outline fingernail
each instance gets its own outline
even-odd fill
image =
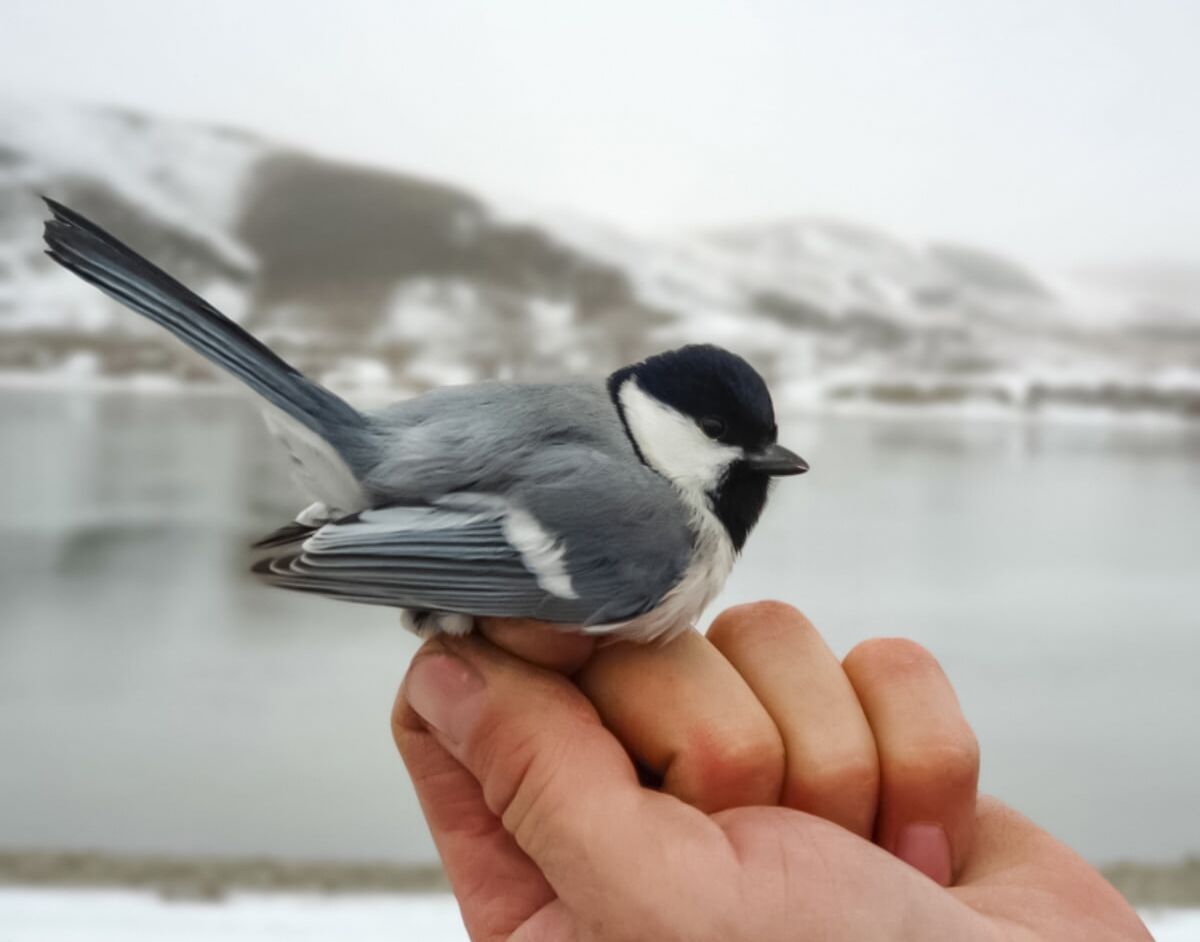
[[[952,874],[950,846],[944,829],[936,823],[915,823],[907,825],[900,830],[896,843],[895,855],[943,886],[949,886]]]
[[[482,704],[484,681],[480,673],[468,662],[451,654],[438,652],[419,655],[412,664],[406,682],[406,696],[411,707],[430,726],[450,742],[456,744],[465,742],[478,719]]]

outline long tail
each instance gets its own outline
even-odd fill
[[[95,224],[74,211],[48,198],[44,199],[54,216],[46,222],[44,236],[50,258],[117,300],[160,325],[214,363],[227,370],[260,395],[325,440],[354,468],[366,418],[342,399],[298,371],[270,349],[179,282]]]

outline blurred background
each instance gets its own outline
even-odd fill
[[[211,897],[245,886],[384,888],[436,885],[433,849],[387,731],[389,705],[415,645],[391,612],[262,589],[246,576],[247,544],[303,506],[249,398],[162,332],[56,268],[41,253],[42,193],[85,212],[183,279],[305,371],[366,406],[446,383],[595,374],[681,342],[720,342],[749,358],[770,380],[786,442],[811,461],[813,473],[780,489],[718,605],[774,596],[803,607],[840,654],[872,634],[905,634],[930,647],[945,666],[983,743],[983,784],[1078,849],[1142,906],[1200,904],[1199,715],[1200,605],[1200,91],[1200,6],[1163,0],[1112,2],[605,3],[0,2],[0,881],[0,936],[31,939],[59,918],[100,925],[97,897],[26,889],[31,883],[138,884]],[[442,898],[429,911],[360,909],[329,924],[429,940],[460,937]],[[109,915],[161,937],[213,910],[104,896]],[[264,914],[228,904],[219,938],[251,937]],[[1148,910],[1162,938],[1185,938],[1182,916]]]

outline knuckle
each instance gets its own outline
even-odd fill
[[[877,760],[872,756],[826,760],[815,766],[795,771],[789,776],[783,802],[786,806],[827,817],[843,825],[859,822],[869,822],[879,799],[881,779]]]
[[[811,788],[825,795],[833,795],[844,796],[848,802],[865,801],[874,801],[878,793],[880,781],[880,772],[874,757],[869,759],[856,757],[824,763],[813,770],[807,778]]]
[[[556,685],[544,693],[544,710],[562,718],[571,724],[589,725],[599,722],[599,717],[594,705],[575,688]]]
[[[943,790],[973,790],[977,783],[980,761],[980,751],[976,738],[969,731],[965,734],[943,736],[910,746],[894,758],[890,764],[889,775],[904,782],[935,783]]]
[[[743,641],[748,637],[776,636],[798,630],[814,630],[810,622],[801,611],[789,604],[778,600],[763,600],[737,605],[725,610],[714,620],[707,633],[709,640],[719,648],[735,640]]]
[[[867,678],[894,677],[902,675],[926,674],[932,670],[940,672],[940,666],[932,654],[917,642],[902,637],[880,637],[864,641],[855,646],[845,658],[844,667],[850,673]]]
[[[536,730],[520,725],[510,723],[505,729],[484,725],[479,729],[472,745],[474,755],[471,763],[477,771],[476,775],[483,788],[485,800],[490,810],[499,817],[504,817],[528,778],[540,749],[553,748],[553,744],[540,743]]]
[[[409,708],[402,698],[398,697],[389,716],[389,725],[393,741],[397,748],[403,752],[406,742],[412,731],[412,721],[409,714]]]
[[[541,838],[558,818],[552,803],[561,800],[560,790],[554,787],[554,781],[564,762],[569,760],[569,747],[561,743],[558,747],[544,748],[526,757],[521,775],[510,792],[510,796],[504,807],[494,809],[505,828],[523,848],[536,853]]]
[[[764,722],[716,734],[705,732],[693,736],[686,750],[672,764],[675,775],[668,774],[668,782],[673,781],[683,796],[709,812],[739,805],[775,803],[782,790],[785,771],[785,752],[782,738],[768,718]]]
[[[572,755],[580,746],[580,740],[569,732],[599,723],[594,707],[574,688],[560,682],[543,682],[530,678],[526,686],[535,686],[539,710],[515,714],[503,710],[485,711],[467,744],[467,763],[482,786],[486,806],[497,817],[523,829],[547,819],[548,803],[553,796],[561,797],[561,790],[554,787],[561,773],[571,767]]]
[[[737,607],[745,610],[746,617],[753,619],[768,621],[776,620],[789,621],[798,619],[805,620],[803,615],[797,608],[790,604],[779,600],[767,599],[744,604]]]

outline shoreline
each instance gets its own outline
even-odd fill
[[[170,899],[219,900],[233,892],[309,892],[321,894],[395,894],[449,892],[449,885],[439,864],[405,864],[382,861],[294,860],[266,857],[193,857],[163,854],[123,854],[94,851],[64,851],[0,850],[0,886],[75,888],[115,888],[149,890]]]
[[[63,852],[57,851],[0,850],[0,886],[59,888],[115,888],[151,891],[166,899],[219,901],[234,893],[311,893],[321,895],[366,894],[397,895],[449,892],[449,886],[439,864],[409,865],[382,861],[288,860],[266,857],[188,857],[159,854],[120,854],[92,851]],[[1120,862],[1099,867],[1104,876],[1136,907],[1194,907],[1200,905],[1200,856],[1189,856],[1180,862],[1161,864]]]
[[[781,399],[777,407],[780,414],[791,419],[824,419],[886,421],[930,420],[945,424],[962,423],[1025,427],[1058,426],[1192,431],[1200,427],[1200,412],[1187,413],[1165,408],[1120,406],[1101,402],[1057,402],[1033,408],[1017,404],[1002,404],[969,400],[950,402],[928,401],[897,402],[867,397],[816,401],[807,396],[800,400]],[[167,374],[141,374],[128,376],[84,375],[0,370],[0,392],[105,396],[138,395],[167,398],[247,399],[247,394],[235,385],[213,381],[190,380]],[[358,388],[334,384],[330,388],[361,408],[380,408],[391,402],[420,394],[424,388],[387,385]]]

